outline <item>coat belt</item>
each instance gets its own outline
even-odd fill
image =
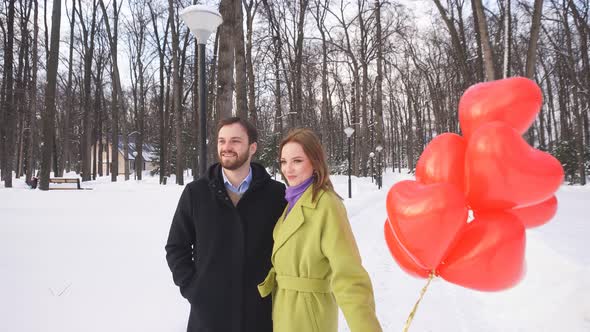
[[[278,276],[273,266],[265,279],[258,287],[259,292],[262,297],[267,297],[275,288],[292,290],[301,292],[324,293],[331,293],[330,280],[297,277],[281,275]]]

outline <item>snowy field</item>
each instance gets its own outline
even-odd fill
[[[129,181],[112,184],[108,178],[82,184],[94,190],[45,192],[26,189],[22,180],[15,180],[15,189],[0,188],[0,331],[15,332],[127,332],[131,331],[178,332],[185,331],[189,307],[174,285],[166,263],[164,247],[173,213],[182,188],[173,184],[164,187],[157,184],[158,179],[147,176],[143,182]],[[559,208],[556,218],[544,227],[527,231],[527,275],[514,289],[497,293],[484,293],[462,288],[441,280],[433,281],[421,304],[410,331],[476,332],[496,331],[509,332],[515,331],[580,332],[590,330],[590,187],[563,187],[558,192]],[[382,232],[386,216],[385,197],[388,189],[394,182],[411,177],[389,172],[385,177],[383,190],[378,190],[369,178],[353,178],[353,198],[345,200],[349,215],[366,268],[371,276],[375,291],[378,317],[385,331],[400,331],[426,280],[412,278],[400,270],[388,252]],[[347,197],[347,176],[335,176],[335,187],[342,197]],[[340,331],[349,331],[341,317]]]

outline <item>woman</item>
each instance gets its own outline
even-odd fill
[[[288,204],[273,231],[274,245],[271,258],[273,267],[264,281],[258,286],[261,295],[265,297],[273,293],[273,331],[278,332],[336,332],[338,328],[338,305],[342,311],[352,332],[365,332],[382,331],[376,316],[372,286],[368,275],[361,264],[361,260],[343,203],[334,190],[330,180],[325,155],[318,137],[309,129],[298,129],[291,132],[281,143],[279,147],[281,171],[289,186],[285,194]]]

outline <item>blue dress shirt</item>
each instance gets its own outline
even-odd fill
[[[228,179],[222,168],[222,173],[224,184],[226,188],[234,193],[241,195],[245,193],[249,187],[252,180],[252,171],[251,166],[248,174],[244,180],[242,181],[238,187],[234,187]]]

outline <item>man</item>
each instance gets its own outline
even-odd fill
[[[255,127],[247,121],[234,117],[221,121],[218,127],[218,154],[219,162],[211,166],[206,175],[186,186],[182,194],[172,222],[166,247],[168,264],[172,272],[175,284],[179,286],[181,294],[190,302],[191,308],[187,332],[272,332],[271,300],[261,298],[256,285],[263,281],[271,266],[270,259],[273,242],[272,233],[276,222],[282,213],[286,204],[284,196],[286,186],[271,179],[265,168],[250,161],[257,148],[257,132]]]

